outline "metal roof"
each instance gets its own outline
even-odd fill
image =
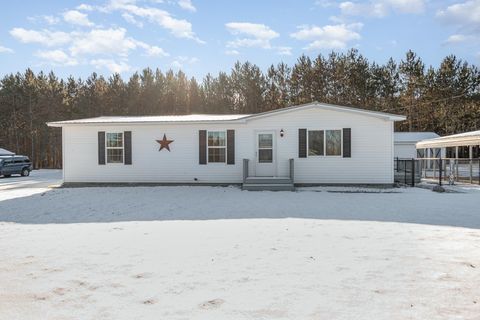
[[[52,122],[47,123],[48,126],[55,127],[61,127],[65,125],[98,124],[131,124],[154,123],[191,123],[214,122],[220,123],[225,122],[245,122],[250,120],[293,111],[310,108],[315,108],[361,114],[393,121],[402,121],[406,119],[406,116],[397,115],[381,112],[372,111],[364,109],[341,106],[315,102],[307,104],[288,107],[255,114],[227,114],[218,115],[203,114],[159,116],[105,116],[93,118],[71,120]]]
[[[440,137],[439,135],[433,132],[395,132],[394,135],[394,142],[397,143],[414,143],[418,142],[422,140],[436,138]]]
[[[446,147],[461,146],[476,145],[480,145],[480,130],[476,130],[478,131],[474,131],[457,134],[441,137],[433,139],[422,140],[416,144],[416,148],[428,148],[439,147],[437,148]]]
[[[0,149],[0,156],[9,156],[14,155],[14,153],[5,149],[1,148]]]

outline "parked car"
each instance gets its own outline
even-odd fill
[[[19,174],[22,176],[29,176],[30,172],[33,168],[30,159],[26,156],[20,156],[17,155],[13,156],[4,156],[0,157],[0,176],[9,177],[13,174]]]

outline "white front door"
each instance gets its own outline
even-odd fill
[[[275,176],[276,172],[275,168],[276,168],[275,162],[276,158],[275,149],[275,131],[262,131],[256,133],[256,172],[256,176]]]

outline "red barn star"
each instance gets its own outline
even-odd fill
[[[160,151],[165,148],[167,150],[170,152],[169,144],[173,142],[175,140],[169,140],[167,139],[165,133],[162,140],[155,140],[160,144],[160,148],[159,151]]]

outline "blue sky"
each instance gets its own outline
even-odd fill
[[[85,78],[94,71],[107,76],[116,71],[127,77],[133,72],[146,67],[177,70],[181,68],[190,76],[201,78],[208,72],[229,71],[235,61],[250,61],[265,69],[270,65],[283,61],[291,65],[303,53],[313,57],[320,53],[327,54],[332,50],[341,51],[356,48],[370,60],[382,63],[391,57],[400,60],[409,48],[418,53],[427,64],[437,65],[445,55],[453,54],[478,66],[480,59],[480,0],[459,1],[409,0],[349,1],[319,0],[288,1],[260,0],[226,1],[216,0],[74,0],[68,1],[9,1],[3,3],[0,24],[0,74],[21,71],[29,67],[36,71],[54,71],[61,77],[73,76]]]

